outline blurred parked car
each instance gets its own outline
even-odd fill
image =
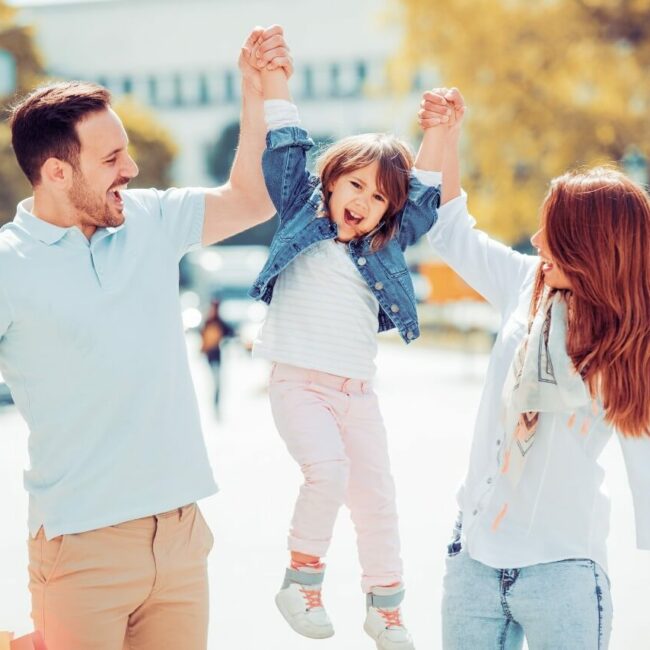
[[[0,375],[0,405],[9,404],[13,404],[13,399],[10,391],[8,385],[4,382],[1,372]]]
[[[216,245],[190,252],[181,261],[181,301],[184,321],[186,328],[198,327],[202,321],[201,315],[206,313],[212,299],[220,299],[220,314],[224,321],[234,329],[246,347],[250,347],[259,327],[266,315],[266,305],[249,297],[248,292],[268,256],[268,247],[259,245]]]

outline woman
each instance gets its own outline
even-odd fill
[[[525,256],[477,232],[460,191],[457,144],[464,106],[458,90],[437,89],[425,95],[419,121],[424,128],[438,124],[434,107],[448,102],[456,112],[443,173],[442,208],[428,239],[437,253],[502,314],[502,326],[493,349],[476,424],[468,474],[458,496],[461,511],[448,552],[443,601],[443,646],[445,650],[521,649],[525,636],[530,650],[590,650],[607,648],[611,631],[612,609],[605,551],[610,505],[601,490],[603,471],[596,460],[615,430],[622,446],[635,507],[638,548],[650,549],[650,207],[646,193],[617,170],[602,167],[555,178],[541,209],[540,228],[531,240],[540,255]]]

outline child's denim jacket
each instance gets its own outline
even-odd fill
[[[250,291],[251,296],[270,304],[276,279],[281,272],[302,252],[321,241],[336,238],[338,229],[335,223],[322,214],[322,190],[319,178],[306,171],[306,153],[314,144],[306,131],[298,127],[291,126],[270,130],[267,135],[267,147],[263,156],[263,170],[268,191],[279,216],[279,226],[271,243],[269,257]],[[403,251],[431,228],[436,220],[440,197],[440,187],[425,186],[411,174],[408,201],[398,217],[399,226],[395,237],[379,251],[371,252],[371,235],[348,242],[348,251],[356,267],[379,302],[379,332],[397,327],[403,340],[408,343],[420,336],[414,291]]]

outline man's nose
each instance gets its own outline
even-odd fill
[[[136,177],[139,173],[139,169],[137,165],[133,159],[129,156],[126,164],[124,170],[122,171],[123,175],[131,179]]]

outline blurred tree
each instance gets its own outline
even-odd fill
[[[113,107],[122,120],[129,137],[130,142],[129,149],[140,170],[139,175],[128,185],[132,188],[169,187],[172,183],[172,167],[177,151],[177,146],[166,129],[156,121],[155,117],[149,110],[127,98],[115,102]]]
[[[466,119],[467,149],[463,157],[464,184],[471,196],[472,207],[483,227],[513,243],[534,230],[540,204],[551,178],[573,167],[620,160],[628,148],[635,144],[647,157],[650,152],[650,83],[650,0],[552,0],[536,3],[525,0],[394,0],[395,18],[405,26],[404,43],[393,67],[396,83],[407,78],[405,71],[432,65],[440,72],[441,85],[459,86],[470,108]]]
[[[227,125],[223,130],[213,146],[208,150],[207,159],[208,171],[217,184],[227,182],[239,139],[240,126],[238,121]],[[241,245],[246,244],[269,245],[277,228],[277,217],[220,242],[229,245]],[[335,140],[330,134],[317,135],[312,135],[315,145],[308,153],[308,165],[312,167],[317,156]]]
[[[16,64],[16,90],[23,91],[36,85],[44,73],[41,57],[34,44],[32,27],[16,25],[14,21],[17,10],[0,1],[0,50],[9,53],[13,58]],[[0,102],[5,102],[8,98],[0,95]]]
[[[9,55],[15,63],[16,79],[16,88],[10,89],[10,93],[21,92],[37,84],[44,72],[40,56],[33,43],[31,28],[19,26],[14,23],[15,9],[0,1],[0,51]],[[17,202],[30,194],[30,186],[16,163],[11,144],[10,132],[5,120],[6,114],[5,109],[10,96],[0,96],[0,104],[2,121],[0,121],[0,225],[13,218]]]
[[[17,203],[31,194],[31,188],[26,178],[16,162],[10,140],[11,140],[10,130],[3,122],[0,126],[0,226],[13,219]]]
[[[232,165],[239,140],[240,126],[239,122],[234,122],[227,125],[222,131],[215,143],[208,151],[207,158],[208,172],[215,182],[220,184],[224,182],[228,179],[230,170]]]
[[[120,100],[114,106],[123,121],[131,142],[131,150],[140,168],[140,174],[131,187],[168,187],[171,183],[171,168],[177,149],[171,137],[150,112],[129,100]],[[0,0],[0,52],[7,52],[16,63],[16,93],[21,94],[46,81],[44,66],[34,44],[33,33],[30,27],[17,25],[15,21],[16,10]],[[31,193],[30,187],[17,164],[10,144],[11,136],[5,120],[7,108],[14,95],[13,89],[10,96],[0,96],[0,110],[2,117],[0,124],[0,226],[13,218],[17,202]]]
[[[208,172],[217,184],[225,183],[228,179],[239,141],[240,124],[237,120],[226,125],[214,143],[207,151],[206,161]],[[270,220],[227,239],[219,243],[229,245],[269,245],[277,226],[275,218]]]

